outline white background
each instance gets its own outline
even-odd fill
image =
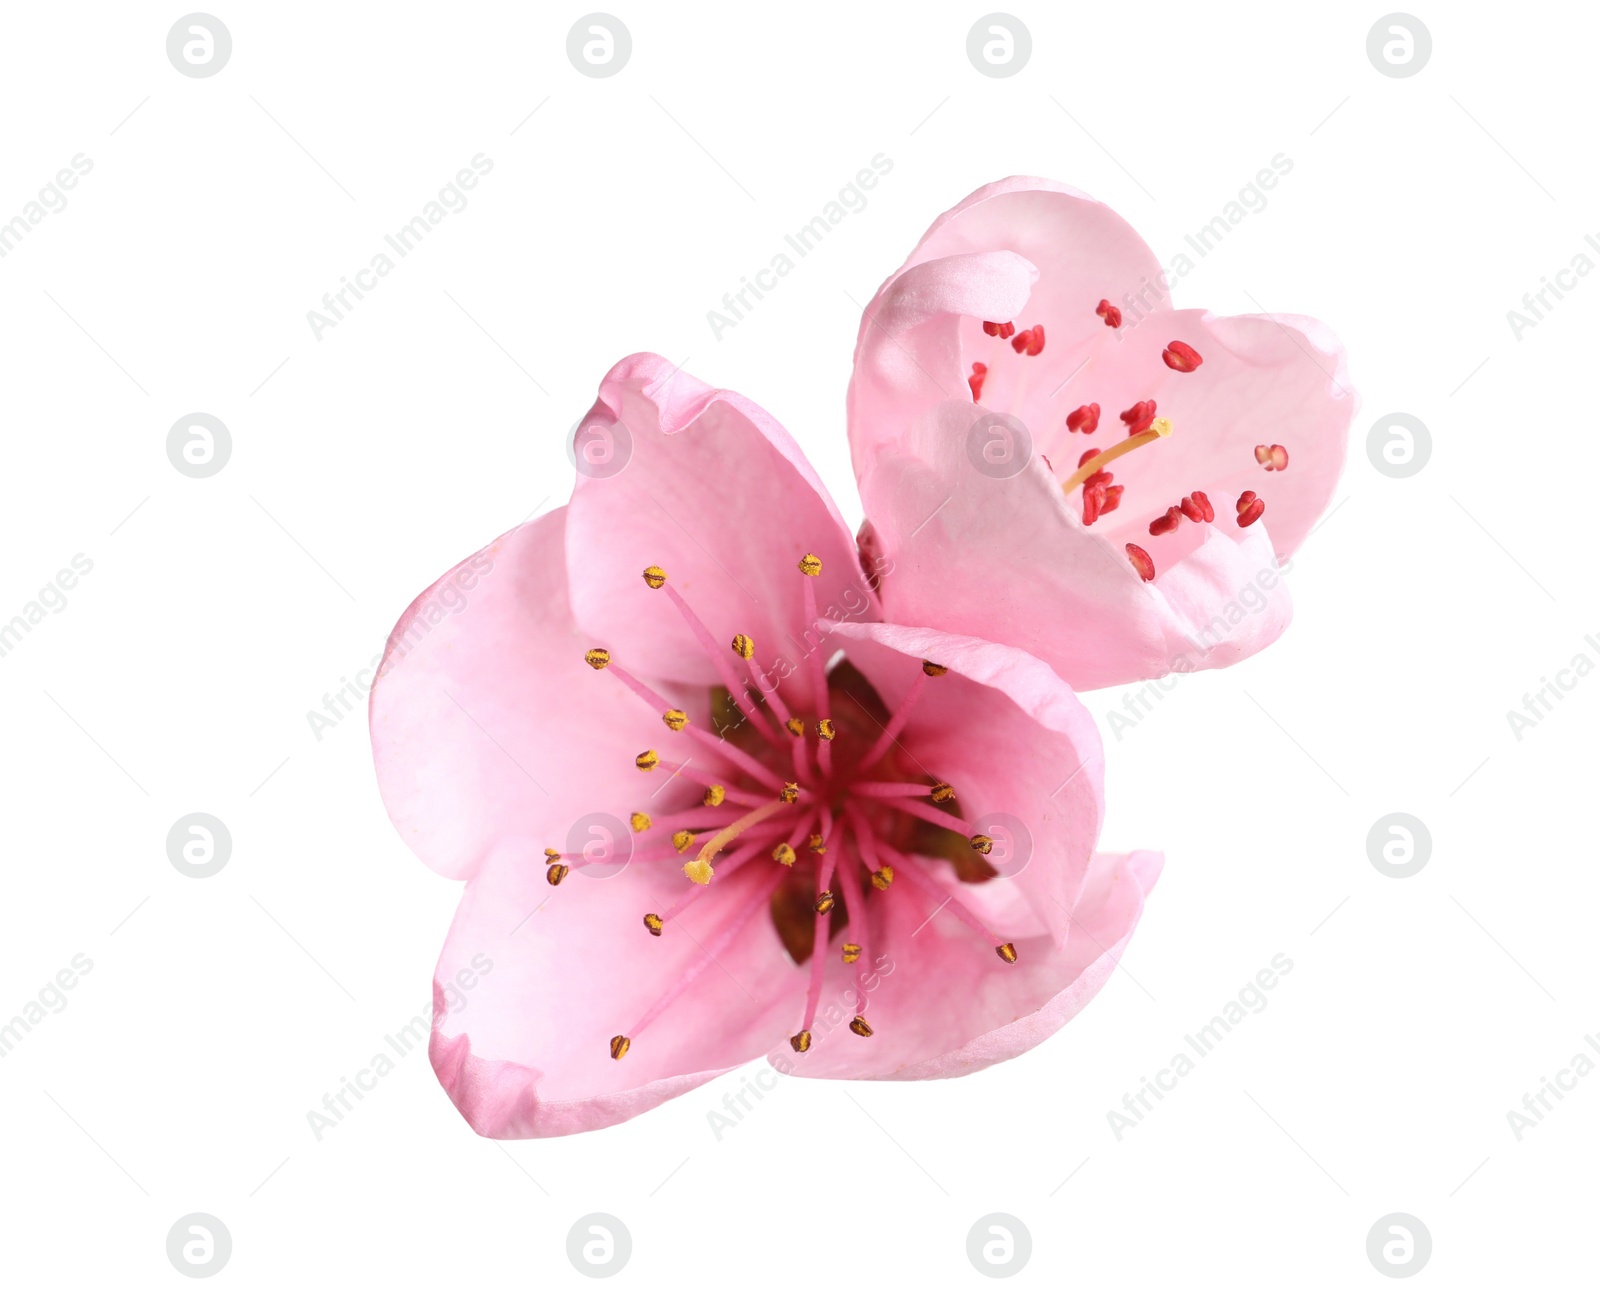
[[[981,5],[629,5],[632,61],[610,80],[578,75],[564,49],[582,6],[227,4],[232,60],[208,80],[179,76],[164,53],[176,5],[8,6],[0,49],[0,221],[15,215],[80,152],[94,169],[0,264],[0,420],[4,427],[0,621],[20,612],[80,552],[94,568],[0,663],[0,756],[8,829],[0,936],[0,1020],[16,1012],[80,952],[94,967],[0,1064],[0,1259],[7,1287],[186,1288],[164,1253],[171,1223],[196,1210],[222,1218],[235,1248],[215,1287],[590,1287],[565,1256],[568,1227],[595,1210],[623,1219],[634,1255],[613,1286],[988,1287],[964,1254],[973,1221],[1003,1211],[1029,1227],[1034,1252],[1014,1287],[1387,1288],[1365,1254],[1368,1228],[1391,1211],[1420,1217],[1434,1242],[1418,1288],[1589,1282],[1600,1074],[1585,1079],[1519,1142],[1505,1116],[1596,1032],[1593,676],[1518,741],[1505,716],[1600,633],[1592,571],[1596,277],[1516,339],[1505,315],[1600,234],[1588,61],[1600,23],[1574,6],[1431,5],[1432,60],[1413,78],[1380,76],[1365,51],[1380,5],[1018,5],[1034,54],[1014,78],[980,77],[964,50]],[[1295,622],[1281,643],[1236,669],[1184,678],[1108,750],[1108,847],[1163,847],[1169,862],[1121,971],[1077,1022],[1025,1057],[956,1083],[847,1085],[784,1080],[719,1140],[707,1117],[753,1068],[610,1131],[502,1146],[471,1135],[417,1051],[319,1142],[305,1116],[428,1002],[430,973],[458,892],[409,855],[381,811],[360,715],[315,738],[305,715],[372,660],[402,606],[447,566],[571,488],[564,440],[615,359],[648,348],[761,402],[795,433],[852,521],[859,517],[842,422],[858,310],[934,216],[985,181],[1020,172],[1060,178],[1115,205],[1166,261],[1280,152],[1293,172],[1175,291],[1178,306],[1312,313],[1342,336],[1362,402],[1335,511],[1294,563]],[[424,245],[319,341],[305,316],[479,152],[494,169]],[[894,164],[869,201],[720,341],[705,316],[880,152]],[[1106,1117],[1279,952],[1295,965],[1267,1001],[1120,1142]],[[166,859],[167,828],[197,810],[229,825],[233,857],[213,879],[185,878]],[[194,410],[220,417],[234,440],[225,470],[195,481],[168,464],[167,429]],[[1432,460],[1409,480],[1380,475],[1364,448],[1375,420],[1408,411],[1432,430]],[[1432,860],[1408,880],[1382,875],[1367,858],[1368,828],[1394,810],[1428,824]],[[1102,720],[1123,696],[1087,697]]]

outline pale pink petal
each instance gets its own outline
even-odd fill
[[[646,911],[662,912],[689,884],[674,868],[632,864],[619,874],[595,879],[576,869],[557,889],[547,886],[541,866],[500,857],[478,872],[462,899],[435,974],[436,1013],[430,1054],[440,1081],[472,1127],[481,1135],[504,1139],[561,1135],[607,1126],[637,1115],[764,1053],[789,1032],[804,991],[804,974],[788,961],[767,917],[761,868],[751,868],[708,887],[692,907],[653,938],[641,922]],[[635,1038],[623,1059],[611,1059],[610,1038],[631,1030],[666,988],[699,966],[701,972],[689,987]],[[754,905],[754,915],[730,941],[724,937]]]
[[[648,564],[660,566],[722,645],[742,632],[755,640],[757,664],[768,671],[804,655],[806,623],[796,563],[808,552],[822,559],[823,573],[810,584],[824,618],[876,618],[875,605],[860,573],[853,538],[819,480],[787,432],[763,410],[737,393],[711,388],[654,355],[635,355],[611,369],[583,426],[624,426],[632,454],[614,475],[580,475],[570,506],[568,560],[575,620],[611,651],[616,662],[636,673],[712,685],[719,679],[714,667],[662,593],[648,589],[640,574]],[[803,686],[806,670],[797,670],[794,685]]]
[[[564,535],[565,508],[515,528],[455,567],[413,601],[392,632],[370,696],[369,716],[375,767],[384,804],[402,837],[427,865],[451,878],[467,878],[495,856],[533,865],[546,846],[565,850],[569,831],[582,814],[600,809],[622,811],[641,774],[631,765],[628,733],[642,730],[640,702],[587,667],[582,656],[595,643],[574,628],[568,606]]]
[[[768,1058],[781,1071],[807,1077],[908,1080],[962,1076],[1021,1054],[1053,1035],[1088,1003],[1117,968],[1163,863],[1159,853],[1139,852],[1128,854],[1096,854],[1077,902],[1065,947],[1043,937],[1017,942],[1018,963],[1006,965],[946,911],[933,916],[935,901],[899,902],[887,906],[887,929],[869,979],[867,1014],[875,1033],[860,1039],[843,1027],[854,1014],[854,991],[835,992],[818,1021],[811,1050],[801,1057],[779,1047]]]
[[[1021,824],[1028,853],[1020,868],[984,883],[961,886],[965,903],[992,921],[1027,913],[1027,924],[997,931],[1003,941],[1020,932],[1064,936],[1097,839],[1104,810],[1102,744],[1095,721],[1067,685],[1043,662],[1017,649],[983,640],[897,624],[845,624],[832,635],[892,711],[899,710],[925,659],[949,669],[949,674],[926,680],[897,742],[907,780],[946,781],[954,788],[962,819],[972,825],[996,817]],[[909,893],[897,888],[884,900],[891,906],[902,904]]]

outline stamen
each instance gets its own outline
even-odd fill
[[[841,948],[843,964],[853,964],[859,959],[862,953],[862,945],[854,942],[845,942]]]
[[[1147,429],[1152,423],[1156,409],[1155,400],[1144,400],[1136,403],[1119,414],[1120,419],[1124,422],[1130,435],[1137,434]]]
[[[784,784],[779,794],[779,799],[786,804],[793,804],[798,800],[800,791],[797,783],[791,781]]]
[[[740,679],[717,646],[708,628],[674,586],[668,585],[666,591],[707,658],[711,660],[725,689],[739,712],[770,740],[776,739],[774,731],[767,720],[748,699],[744,680]],[[754,644],[748,636],[739,633],[733,640],[733,650],[746,660],[754,655]],[[741,642],[746,649],[741,651]]]
[[[782,865],[792,867],[796,859],[796,854],[793,847],[787,843],[778,843],[771,852],[772,859]]]
[[[1192,372],[1203,363],[1202,357],[1194,348],[1183,342],[1174,340],[1169,343],[1162,353],[1162,360],[1169,368],[1181,373]]]
[[[661,762],[658,754],[655,750],[651,749],[643,752],[636,757],[635,761],[636,767],[643,771],[651,771]]]
[[[984,321],[982,326],[985,334],[1003,339],[1011,338],[1015,331],[1015,325],[1011,322],[996,322]]]
[[[756,780],[777,790],[781,782],[766,766],[736,746],[695,724],[689,724],[686,713],[670,706],[662,696],[614,663],[607,672],[663,716],[663,721],[675,732],[686,731],[690,737],[740,768]],[[655,766],[655,761],[648,764],[641,761],[647,756],[641,754],[635,763],[646,772]],[[646,751],[653,760],[660,761],[654,751]]]
[[[812,1033],[808,1030],[803,1029],[789,1039],[793,1050],[798,1053],[804,1053],[809,1050],[812,1040]]]
[[[983,387],[987,373],[987,365],[981,362],[973,362],[971,373],[967,379],[972,398],[975,403],[980,401]]]
[[[651,935],[657,937],[661,936],[664,924],[663,918],[659,914],[653,913],[647,913],[643,918],[643,923]]]
[[[814,911],[819,914],[825,914],[831,912],[836,903],[836,897],[831,890],[824,889],[817,896],[814,903]]]
[[[1011,340],[1012,348],[1019,354],[1025,354],[1029,356],[1036,356],[1042,352],[1045,342],[1045,331],[1043,325],[1036,325],[1016,334]]]
[[[714,784],[707,788],[702,800],[703,805],[709,807],[719,807],[724,803],[727,797],[727,792],[725,787],[719,784]]]
[[[658,766],[670,774],[669,779],[681,776],[686,780],[708,788],[717,785],[714,774],[693,769],[692,762],[662,761],[658,759],[645,770]],[[770,795],[761,795],[737,789],[724,788],[724,796],[727,802],[748,807],[757,807],[770,801]]]
[[[962,817],[935,807],[919,796],[914,798],[893,799],[889,801],[894,809],[945,828],[971,835],[972,827]],[[847,792],[853,795],[856,789],[852,785]]]
[[[1095,312],[1105,323],[1107,327],[1118,328],[1122,323],[1122,314],[1119,308],[1115,307],[1106,299],[1100,299]]]
[[[1094,433],[1097,428],[1100,415],[1100,406],[1095,402],[1080,407],[1067,415],[1066,422],[1069,431],[1087,435]]]
[[[914,678],[897,710],[893,713],[874,743],[862,758],[858,766],[863,770],[870,769],[883,757],[905,726],[930,677],[942,676],[949,671],[944,667],[924,661],[921,673]]]
[[[1153,536],[1158,536],[1177,529],[1184,515],[1180,508],[1174,506],[1168,508],[1164,514],[1149,523],[1149,533]]]
[[[822,719],[816,723],[816,732],[820,740],[832,742],[836,737],[837,733],[835,725],[831,719]]]
[[[592,648],[585,653],[585,662],[598,671],[606,668],[610,661],[610,652],[603,648]]]
[[[1184,516],[1194,522],[1211,522],[1214,518],[1214,511],[1207,496],[1202,491],[1195,491],[1181,500],[1179,506]]]
[[[798,564],[798,568],[801,572],[809,577],[816,577],[820,575],[823,567],[821,559],[814,554],[806,553]]]
[[[1245,490],[1236,502],[1237,522],[1241,528],[1249,526],[1261,517],[1265,509],[1265,501],[1257,496],[1254,491]]]
[[[630,828],[635,833],[644,833],[652,828],[652,819],[648,814],[638,810],[630,815]]]
[[[896,876],[892,866],[886,864],[869,874],[872,886],[881,892],[889,888]]]
[[[731,647],[735,654],[747,661],[754,657],[754,644],[752,638],[740,632],[731,640]]]
[[[1068,495],[1091,476],[1111,462],[1140,447],[1171,435],[1173,430],[1169,419],[1159,418],[1151,421],[1146,429],[1105,450],[1098,453],[1079,466],[1078,470],[1063,484],[1062,489]]]
[[[930,898],[938,902],[940,908],[948,908],[965,924],[982,935],[1001,957],[1009,963],[1014,963],[1017,957],[1014,944],[1001,939],[966,905],[914,865],[905,865],[904,870],[915,886]],[[911,863],[911,859],[899,854],[904,862]],[[1010,948],[1010,956],[1006,954],[1005,948]]]
[[[940,677],[945,676],[948,672],[948,667],[937,664],[927,660],[923,660],[921,664],[922,672],[929,677]]]
[[[992,851],[993,839],[989,835],[977,833],[971,836],[969,840],[970,847],[981,854],[987,855]]]
[[[686,727],[689,721],[687,713],[680,709],[669,709],[662,714],[663,721],[669,729],[675,732],[680,732]]]
[[[856,1035],[864,1038],[873,1036],[873,1030],[864,1018],[859,1014],[854,1017],[849,1025],[850,1031]]]
[[[694,832],[687,829],[683,829],[674,832],[671,837],[672,843],[676,851],[681,854],[691,846],[696,838]]]
[[[751,833],[752,837],[723,858],[718,869],[719,881],[724,884],[743,867],[765,849],[771,838],[761,827]],[[662,912],[659,917],[664,923],[674,921],[688,908],[710,891],[709,886],[693,885]]]
[[[852,900],[847,907],[846,940],[841,949],[841,961],[847,965],[854,964],[862,956],[867,934],[867,914],[864,903]],[[860,892],[855,859],[849,856],[850,851],[841,846],[843,877],[848,891],[852,896]],[[860,973],[852,973],[856,991],[856,1015],[864,1015],[866,1007],[865,976]],[[859,820],[852,816],[847,825],[852,834],[858,834],[861,828]]]
[[[551,886],[557,886],[566,878],[570,871],[570,867],[561,863],[553,863],[547,868],[546,879]]]
[[[1127,543],[1125,549],[1130,561],[1143,581],[1148,582],[1154,580],[1156,573],[1154,563],[1146,551],[1135,544]]]
[[[794,736],[799,737],[804,735],[805,727],[803,720],[792,717],[786,721],[785,726],[788,731]]]
[[[1001,960],[1009,964],[1015,964],[1018,958],[1017,952],[1013,943],[1008,942],[998,945],[995,949]]]
[[[667,582],[668,575],[660,566],[652,565],[645,568],[643,575],[644,580],[649,587],[658,590]]]
[[[946,783],[940,782],[930,785],[916,782],[886,782],[866,781],[853,783],[850,787],[850,792],[863,797],[888,799],[929,797],[935,803],[948,802],[954,798],[953,788]]]
[[[822,723],[828,721],[828,692],[825,675],[825,663],[819,646],[807,651],[812,679],[813,701],[819,717],[818,728],[820,734]],[[803,601],[805,620],[808,632],[818,624],[817,605],[813,581],[809,577],[803,587]],[[817,766],[825,779],[832,773],[831,747],[825,739],[817,745]],[[800,570],[813,578],[821,573],[822,566],[820,559],[808,553],[800,563]]]
[[[703,946],[704,955],[693,965],[656,1001],[628,1034],[619,1034],[611,1043],[613,1058],[619,1059],[627,1052],[629,1045],[711,965],[720,963],[720,956],[743,931],[750,921],[769,901],[781,881],[783,873],[776,873],[769,883],[755,883],[751,900],[723,924],[716,937]]]
[[[709,863],[727,844],[752,827],[786,809],[791,801],[781,799],[769,803],[745,815],[717,832],[701,849],[697,857],[683,868],[685,875],[698,884],[708,884],[714,872]]]
[[[1272,445],[1257,445],[1254,450],[1255,460],[1269,471],[1282,471],[1288,466],[1288,453],[1285,447],[1279,444]]]
[[[821,995],[830,921],[831,901],[828,910],[818,909],[814,919],[811,970],[801,1032],[808,1033],[814,1021]],[[827,894],[835,868],[834,855],[825,856],[818,878],[819,904],[823,894]]]
[[[822,854],[827,851],[823,834],[819,832],[812,832],[808,837],[807,844],[809,851],[815,854]]]

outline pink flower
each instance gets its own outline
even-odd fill
[[[1323,325],[1301,316],[1223,316],[1171,308],[1162,266],[1132,228],[1105,205],[1052,181],[1014,177],[982,188],[937,220],[867,308],[860,331],[849,398],[851,446],[868,518],[862,547],[895,563],[880,589],[886,616],[1017,645],[1050,663],[1078,691],[1233,662],[1276,640],[1291,616],[1277,561],[1295,552],[1331,499],[1356,403],[1339,344]]]
[[[1162,863],[1158,854],[1095,854],[1102,807],[1100,739],[1086,710],[1047,665],[1012,647],[922,627],[915,605],[885,623],[847,527],[790,436],[755,404],[677,372],[656,356],[632,356],[605,376],[584,434],[631,440],[631,459],[615,474],[581,476],[568,506],[510,531],[428,588],[396,624],[371,700],[372,741],[382,796],[399,833],[432,868],[467,885],[436,971],[432,1064],[449,1095],[479,1134],[507,1138],[565,1134],[620,1122],[761,1055],[796,1076],[911,1079],[962,1075],[1013,1056],[1049,1037],[1090,1000],[1114,969]]]

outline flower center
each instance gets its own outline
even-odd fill
[[[931,874],[948,862],[957,881],[980,883],[997,874],[985,859],[994,843],[962,815],[954,786],[927,776],[899,740],[913,712],[948,669],[924,660],[896,709],[889,711],[863,675],[843,656],[827,669],[813,580],[823,570],[820,559],[808,553],[797,565],[801,573],[809,699],[804,713],[793,713],[778,684],[797,670],[786,660],[765,671],[756,662],[756,642],[740,631],[725,650],[658,565],[642,572],[648,587],[666,594],[716,670],[722,685],[712,691],[709,724],[699,722],[618,664],[606,648],[591,648],[584,660],[598,672],[606,672],[658,713],[667,728],[698,746],[690,758],[665,759],[653,748],[634,756],[634,766],[704,787],[699,805],[657,817],[638,810],[629,820],[637,841],[630,860],[647,863],[680,862],[686,886],[671,906],[642,916],[647,934],[658,938],[714,884],[739,886],[743,901],[701,949],[702,955],[661,995],[632,1028],[611,1038],[610,1054],[618,1060],[765,907],[785,949],[795,964],[812,963],[799,1029],[789,1040],[796,1053],[809,1051],[830,946],[841,932],[840,960],[854,967],[855,1036],[872,1036],[866,1017],[871,948],[885,926],[878,905],[910,892],[934,910],[947,908],[1011,964],[1018,953]],[[572,870],[602,860],[546,849],[547,881],[558,886]]]

